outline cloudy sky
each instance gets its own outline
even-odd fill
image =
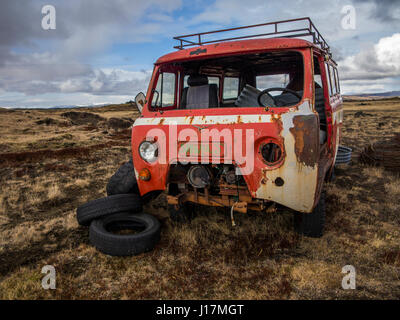
[[[61,105],[80,105],[100,103],[123,102],[132,99],[140,91],[145,91],[152,71],[154,61],[160,56],[173,50],[172,36],[215,29],[309,16],[333,49],[334,57],[339,64],[342,92],[347,93],[365,93],[400,90],[400,0],[291,0],[287,1],[243,0],[77,0],[66,1],[55,0],[0,0],[0,107],[43,107]],[[42,25],[42,8],[46,5],[53,5],[56,10],[56,30],[43,30]],[[342,8],[349,5],[355,8],[355,29],[344,29],[341,22],[347,13]]]

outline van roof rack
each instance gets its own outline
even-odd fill
[[[181,50],[187,47],[196,46],[220,42],[261,37],[274,38],[273,35],[279,35],[279,37],[290,38],[311,36],[314,44],[330,56],[331,56],[330,47],[315,26],[309,17],[285,20],[245,26],[233,28],[210,31],[174,37],[173,39],[177,40],[181,43],[173,48]],[[264,27],[267,26],[274,26],[274,31],[272,32],[257,34],[240,36],[215,40],[206,40],[202,39],[202,36],[219,33],[260,27]],[[304,27],[302,28],[283,30],[278,30],[278,27],[290,23],[297,22],[299,21],[304,22]]]

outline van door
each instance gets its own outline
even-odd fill
[[[340,127],[342,107],[342,100],[340,95],[335,73],[336,68],[331,61],[326,61],[325,66],[326,79],[329,89],[329,112],[328,127],[330,127],[329,131],[328,142],[329,149],[335,159],[339,143]]]

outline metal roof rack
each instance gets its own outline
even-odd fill
[[[246,26],[233,28],[217,30],[174,37],[173,39],[177,40],[181,43],[173,48],[181,50],[187,47],[196,46],[220,42],[261,37],[267,37],[277,35],[280,37],[289,38],[302,37],[311,36],[314,44],[331,56],[330,47],[315,26],[309,17],[271,22]],[[219,33],[260,27],[264,27],[267,26],[274,26],[274,31],[272,32],[257,34],[240,36],[215,40],[206,40],[202,39],[202,36]],[[306,25],[302,28],[283,30],[278,30],[278,27],[289,23],[298,22],[303,21]]]

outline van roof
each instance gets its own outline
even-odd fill
[[[307,40],[287,38],[269,38],[265,39],[256,39],[233,41],[222,42],[211,44],[192,47],[172,52],[162,56],[156,61],[156,65],[160,64],[184,61],[186,60],[201,59],[209,57],[213,57],[237,54],[243,54],[260,52],[265,50],[296,49],[311,47],[321,51],[317,46]]]
[[[267,50],[281,50],[312,47],[316,49],[319,53],[324,54],[331,58],[331,52],[329,46],[324,38],[315,26],[309,17],[303,17],[294,19],[284,20],[231,28],[215,30],[173,37],[180,43],[174,47],[180,51],[167,54],[158,59],[156,64],[175,62],[187,60],[201,59],[207,57],[211,57],[261,52]],[[233,37],[231,32],[241,32]],[[312,41],[305,40],[304,37],[311,37]]]

